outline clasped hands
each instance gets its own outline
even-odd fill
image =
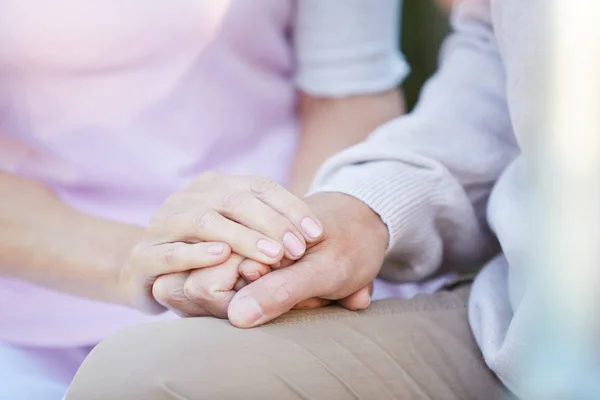
[[[119,289],[126,303],[146,313],[157,313],[169,309],[182,316],[212,316],[229,319],[235,326],[246,328],[260,325],[294,308],[312,308],[322,306],[334,301],[349,309],[364,309],[370,304],[370,285],[380,269],[388,243],[387,228],[378,216],[366,205],[353,197],[339,193],[320,193],[301,200],[268,178],[232,176],[205,172],[186,189],[171,195],[151,220],[144,234],[119,272]]]

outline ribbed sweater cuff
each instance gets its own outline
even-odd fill
[[[412,230],[421,223],[425,223],[432,218],[433,213],[431,208],[438,204],[441,189],[435,180],[431,173],[393,161],[380,161],[346,166],[328,176],[324,177],[315,183],[309,194],[328,192],[340,192],[354,197],[365,203],[377,213],[388,228],[390,237],[389,246],[393,246],[407,231]]]

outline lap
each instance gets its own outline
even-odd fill
[[[63,349],[42,349],[21,347],[0,343],[0,399],[39,400],[61,400],[66,392],[70,382],[78,368],[90,350],[81,348]]]
[[[236,329],[226,321],[211,319],[185,319],[141,326],[125,330],[107,339],[92,352],[78,373],[69,392],[68,400],[155,399],[284,399],[494,399],[504,395],[501,386],[485,365],[472,337],[467,323],[466,304],[469,287],[463,287],[456,290],[420,296],[410,300],[386,300],[375,302],[364,312],[352,312],[333,307],[310,311],[292,311],[269,325],[249,330]]]

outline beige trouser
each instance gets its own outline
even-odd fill
[[[271,324],[250,330],[242,330],[232,327],[227,321],[207,318],[185,319],[139,326],[125,330],[105,340],[89,356],[74,379],[67,400],[77,400],[240,399],[364,399],[368,400],[405,399],[467,400],[471,399],[494,400],[506,394],[497,380],[485,365],[472,337],[467,323],[466,308],[469,286],[465,285],[433,295],[423,295],[411,300],[389,300],[374,302],[367,311],[353,312],[334,307],[310,311],[291,312]]]

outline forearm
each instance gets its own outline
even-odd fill
[[[0,202],[0,274],[25,280],[37,284],[71,294],[109,302],[122,302],[117,288],[119,267],[142,232],[142,228],[101,219],[81,213],[69,207],[58,199],[51,191],[40,183],[0,172],[0,191],[2,195]]]
[[[365,142],[331,159],[320,172],[314,191],[338,191],[355,196],[367,204],[381,216],[390,231],[389,257],[398,262],[394,277],[400,279],[418,279],[430,275],[442,264],[454,263],[463,265],[478,264],[496,250],[494,237],[490,234],[485,217],[487,199],[496,180],[518,153],[507,107],[505,77],[491,23],[489,3],[478,0],[461,1],[454,14],[455,31],[445,45],[440,69],[425,86],[415,110],[409,115],[391,122],[380,128]]]
[[[301,124],[301,133],[296,154],[294,159],[289,187],[292,192],[300,196],[304,195],[310,186],[316,172],[324,161],[335,153],[362,141],[375,129],[382,124],[404,113],[404,104],[402,94],[397,90],[392,90],[374,95],[354,96],[339,99],[335,98],[319,98],[301,94],[299,104],[299,112]]]

